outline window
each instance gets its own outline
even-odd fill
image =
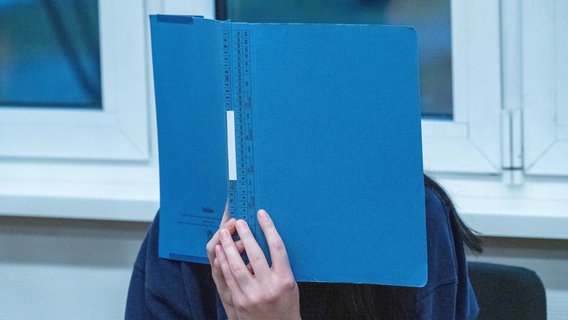
[[[294,1],[274,0],[270,5],[297,4],[305,11],[276,9],[289,17],[316,8],[319,13],[343,18],[352,12],[365,23],[379,20],[388,23],[415,24],[420,38],[433,43],[431,59],[439,59],[442,72],[423,72],[422,81],[424,92],[423,144],[425,169],[434,174],[452,193],[462,214],[473,227],[489,235],[555,238],[566,238],[568,195],[568,90],[567,39],[564,31],[568,29],[568,2],[561,0],[496,1],[492,0],[441,0],[425,1],[409,0]],[[196,0],[124,1],[98,0],[98,18],[102,105],[98,108],[0,106],[0,206],[3,214],[105,219],[150,220],[158,206],[158,176],[148,24],[148,14],[155,13],[204,15],[212,18],[215,4],[219,19],[238,12],[255,13],[257,1],[229,0]],[[322,2],[337,5],[338,10],[323,9]],[[0,10],[17,1],[0,1]],[[0,61],[5,61],[6,53],[0,49]],[[451,44],[451,65],[447,55]],[[399,10],[386,12],[385,7]],[[233,20],[246,19],[233,16]]]
[[[565,238],[566,215],[568,182],[563,176],[568,173],[568,109],[566,84],[568,79],[567,55],[568,4],[561,0],[506,2],[486,0],[413,1],[409,0],[293,1],[272,1],[269,8],[261,1],[226,0],[226,12],[232,20],[263,21],[300,21],[338,22],[411,24],[416,27],[423,55],[421,62],[423,98],[423,145],[425,170],[434,174],[450,190],[467,221],[480,231],[491,235],[528,237]],[[439,56],[448,61],[447,51],[451,49],[451,67],[435,66],[443,72],[430,72],[424,64],[430,64],[428,50],[447,52]],[[439,83],[446,83],[452,95],[440,90]],[[451,40],[447,40],[445,32],[451,28]],[[430,6],[439,6],[430,12]],[[451,18],[451,27],[445,23]]]
[[[518,98],[523,102],[524,130],[522,138],[524,142],[524,167],[527,174],[534,175],[560,175],[568,176],[568,33],[568,2],[555,0],[557,1],[548,1],[544,4],[537,1],[524,1],[520,7],[517,17],[522,23],[523,27],[522,38],[516,43],[520,56],[516,57],[523,71],[521,81],[512,82],[517,85],[522,93]]]
[[[452,118],[451,35],[450,0],[434,0],[425,2],[418,0],[395,1],[387,0],[353,0],[349,1],[337,0],[288,1],[284,0],[267,2],[260,0],[251,1],[241,0],[227,0],[227,6],[226,18],[236,21],[253,22],[289,22],[312,23],[346,23],[411,25],[417,30],[419,41],[421,70],[422,96],[422,112],[425,117],[446,118]]]
[[[98,8],[96,0],[54,1],[24,0],[26,1],[0,1],[0,68],[3,72],[0,76],[0,106],[8,106],[74,108],[101,108],[101,90],[98,19]]]
[[[453,139],[433,124],[431,135],[426,132],[424,139],[425,154],[437,159],[443,155],[464,168],[450,171],[452,164],[447,162],[437,167],[439,178],[455,197],[459,209],[470,224],[483,233],[495,236],[503,236],[566,239],[568,181],[565,176],[568,151],[565,130],[567,106],[565,97],[567,76],[566,69],[566,39],[564,34],[568,21],[568,6],[564,1],[548,0],[544,2],[528,0],[523,2],[465,1],[452,1],[454,76],[454,121],[443,125],[464,129],[457,145],[445,144]],[[472,152],[464,152],[463,146],[471,146]],[[485,169],[479,164],[489,164]]]
[[[428,171],[498,173],[500,169],[500,131],[499,22],[499,4],[493,1],[461,1],[439,0],[425,2],[417,0],[376,0],[326,1],[320,0],[299,2],[281,0],[268,2],[258,1],[226,0],[226,18],[236,21],[257,22],[319,22],[401,24],[414,26],[418,34],[420,53],[425,166]]]
[[[155,13],[196,14],[212,17],[212,2],[175,0],[159,1],[124,1],[98,0],[97,12],[100,61],[101,105],[97,108],[85,108],[69,107],[59,101],[48,108],[43,107],[40,100],[18,104],[10,103],[0,109],[0,214],[12,215],[101,219],[150,220],[157,209],[159,201],[158,171],[154,119],[148,25],[148,14]],[[0,1],[0,11],[8,6],[19,5],[20,1]],[[20,5],[33,5],[35,1],[27,0]],[[1,61],[6,61],[6,53],[0,50],[0,55],[4,55]],[[74,1],[58,2],[74,6]],[[0,78],[6,76],[2,69]]]
[[[452,29],[452,49],[453,117],[452,121],[443,121],[428,119],[423,119],[423,137],[425,170],[435,172],[447,172],[497,174],[501,172],[501,155],[500,151],[501,137],[500,126],[501,108],[500,45],[500,10],[498,2],[487,0],[483,1],[451,1]]]
[[[2,90],[0,114],[0,157],[7,158],[75,160],[146,160],[149,155],[148,111],[146,53],[146,41],[144,37],[144,7],[140,5],[114,3],[107,1],[93,1],[78,2],[49,1],[45,2],[27,1],[20,2],[10,1],[2,7],[5,15],[11,17],[6,22],[8,31],[3,31],[11,38],[2,48],[6,51],[12,51],[10,43],[14,43],[15,54],[3,54],[2,61],[10,71],[2,74],[2,82],[8,90]],[[75,11],[81,12],[83,24],[77,24]],[[45,28],[29,22],[31,18],[45,24]],[[83,43],[83,38],[93,38]],[[102,49],[99,56],[99,42]],[[44,37],[46,41],[36,41]]]

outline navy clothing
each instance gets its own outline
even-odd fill
[[[128,296],[126,310],[126,319],[226,319],[222,304],[218,298],[208,265],[189,263],[158,258],[159,213],[155,219],[144,241],[134,266]],[[455,236],[448,208],[433,190],[426,188],[426,207],[428,250],[428,283],[423,287],[417,289],[417,310],[420,319],[476,319],[478,312],[477,302],[469,280],[463,242]]]
[[[418,290],[419,311],[422,319],[476,319],[478,314],[479,310],[473,289],[469,279],[464,245],[463,241],[456,236],[458,232],[451,222],[449,209],[432,189],[426,188],[426,220],[428,248],[428,281],[426,285]]]

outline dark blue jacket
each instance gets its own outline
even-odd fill
[[[209,265],[189,263],[158,258],[159,213],[155,219],[143,243],[134,266],[128,296],[126,311],[126,319],[222,319],[226,318],[222,305],[217,296]],[[429,277],[426,286],[418,289],[417,296],[420,319],[476,319],[478,312],[478,306],[468,276],[463,242],[455,237],[450,218],[448,209],[434,191],[426,187],[426,205]]]

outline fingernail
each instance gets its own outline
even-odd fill
[[[259,219],[264,219],[264,220],[268,219],[268,215],[266,211],[262,209],[261,209],[258,211],[258,215]]]
[[[247,225],[245,220],[237,220],[236,223],[237,228],[245,228]]]

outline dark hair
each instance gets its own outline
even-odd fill
[[[387,286],[359,284],[313,283],[299,283],[301,301],[300,306],[303,319],[371,319],[375,320],[382,319],[414,319],[418,317],[416,305],[417,304],[416,289],[408,287]],[[461,220],[451,199],[445,190],[435,181],[425,174],[424,179],[425,187],[429,188],[438,194],[440,198],[449,210],[450,222],[455,233],[454,237],[461,240],[473,252],[480,253],[482,249],[479,237]]]
[[[443,187],[425,173],[424,178],[425,186],[436,192],[444,203],[449,209],[450,219],[453,229],[456,233],[454,236],[463,241],[467,248],[477,254],[482,252],[481,240],[480,239],[473,230],[466,226],[459,216],[453,202],[448,194]]]
[[[416,319],[416,288],[405,287],[341,283],[299,283],[300,295],[300,309],[303,320],[316,319],[357,319],[368,320],[391,319]]]

